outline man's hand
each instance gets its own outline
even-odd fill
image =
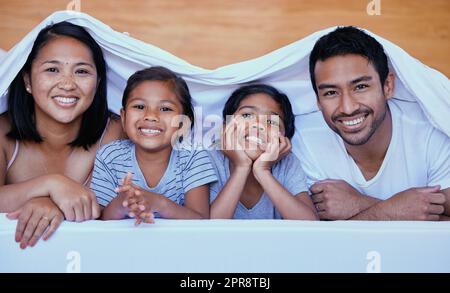
[[[363,195],[344,180],[327,179],[317,182],[311,186],[310,190],[312,194],[311,198],[321,219],[336,220],[345,220],[352,217],[376,203],[379,200],[368,196]]]
[[[385,201],[387,212],[391,220],[426,220],[437,221],[440,219],[440,215],[444,212],[444,204],[446,200],[445,195],[440,190],[440,186],[435,186],[431,187],[412,188],[396,194],[392,197]]]

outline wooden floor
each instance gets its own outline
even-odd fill
[[[207,68],[212,68],[257,57],[302,38],[315,31],[334,25],[354,25],[366,28],[392,41],[423,62],[450,76],[450,0],[378,0],[381,4],[381,16],[369,16],[365,9],[370,0],[166,0],[81,0],[81,10],[99,19],[119,31],[126,31],[135,37],[160,47],[194,64]],[[70,0],[0,0],[0,48],[8,50],[38,23],[54,11],[65,9]]]

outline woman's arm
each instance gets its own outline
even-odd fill
[[[1,147],[0,160],[0,212],[11,212],[17,210],[30,200],[39,197],[49,197],[63,212],[67,220],[74,221],[81,221],[99,217],[99,210],[93,194],[90,190],[66,176],[58,174],[50,174],[36,177],[22,182],[5,185],[6,181],[7,165],[11,150],[7,151],[7,146],[13,144],[6,136],[6,129],[9,128],[4,116],[0,116],[0,143]]]
[[[51,182],[54,180],[51,175],[44,175],[46,176],[41,176],[25,181],[19,183],[4,185],[0,186],[0,212],[6,213],[14,211],[23,206],[27,202],[31,199],[38,197],[50,197]],[[4,174],[2,174],[3,180],[0,184],[5,184]],[[6,168],[3,169],[6,171]]]
[[[98,218],[100,214],[99,206],[96,202],[95,195],[87,188],[63,175],[55,174],[37,177],[23,182],[0,186],[0,212],[11,212],[16,210],[25,204],[29,200],[36,197],[49,196],[53,201],[63,212],[66,219],[70,221],[76,221],[78,222]]]

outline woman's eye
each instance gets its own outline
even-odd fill
[[[76,72],[76,73],[81,74],[87,74],[90,72],[84,69],[78,69]]]
[[[248,119],[252,118],[253,116],[253,114],[249,113],[243,113],[242,116],[243,118]]]
[[[138,105],[133,105],[132,108],[140,110],[143,110],[144,109],[144,105],[136,104]]]
[[[163,112],[172,111],[172,109],[168,107],[161,107],[160,110],[161,111]]]
[[[58,69],[53,67],[52,68],[48,68],[44,71],[54,73],[58,72]]]

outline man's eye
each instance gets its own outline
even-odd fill
[[[365,84],[360,84],[358,85],[357,85],[355,89],[357,90],[361,90],[366,88],[369,86]]]
[[[162,107],[161,106],[160,111],[164,112],[173,111],[171,108],[167,107]]]
[[[143,110],[144,109],[144,105],[143,105],[137,104],[139,105],[134,105],[131,107],[139,110]]]
[[[47,68],[45,71],[54,73],[59,71],[57,70],[59,69],[52,67],[51,68]]]
[[[242,116],[243,118],[248,119],[253,118],[253,114],[249,113],[243,113]]]
[[[323,94],[325,96],[333,96],[337,94],[337,92],[335,91],[328,91]]]

